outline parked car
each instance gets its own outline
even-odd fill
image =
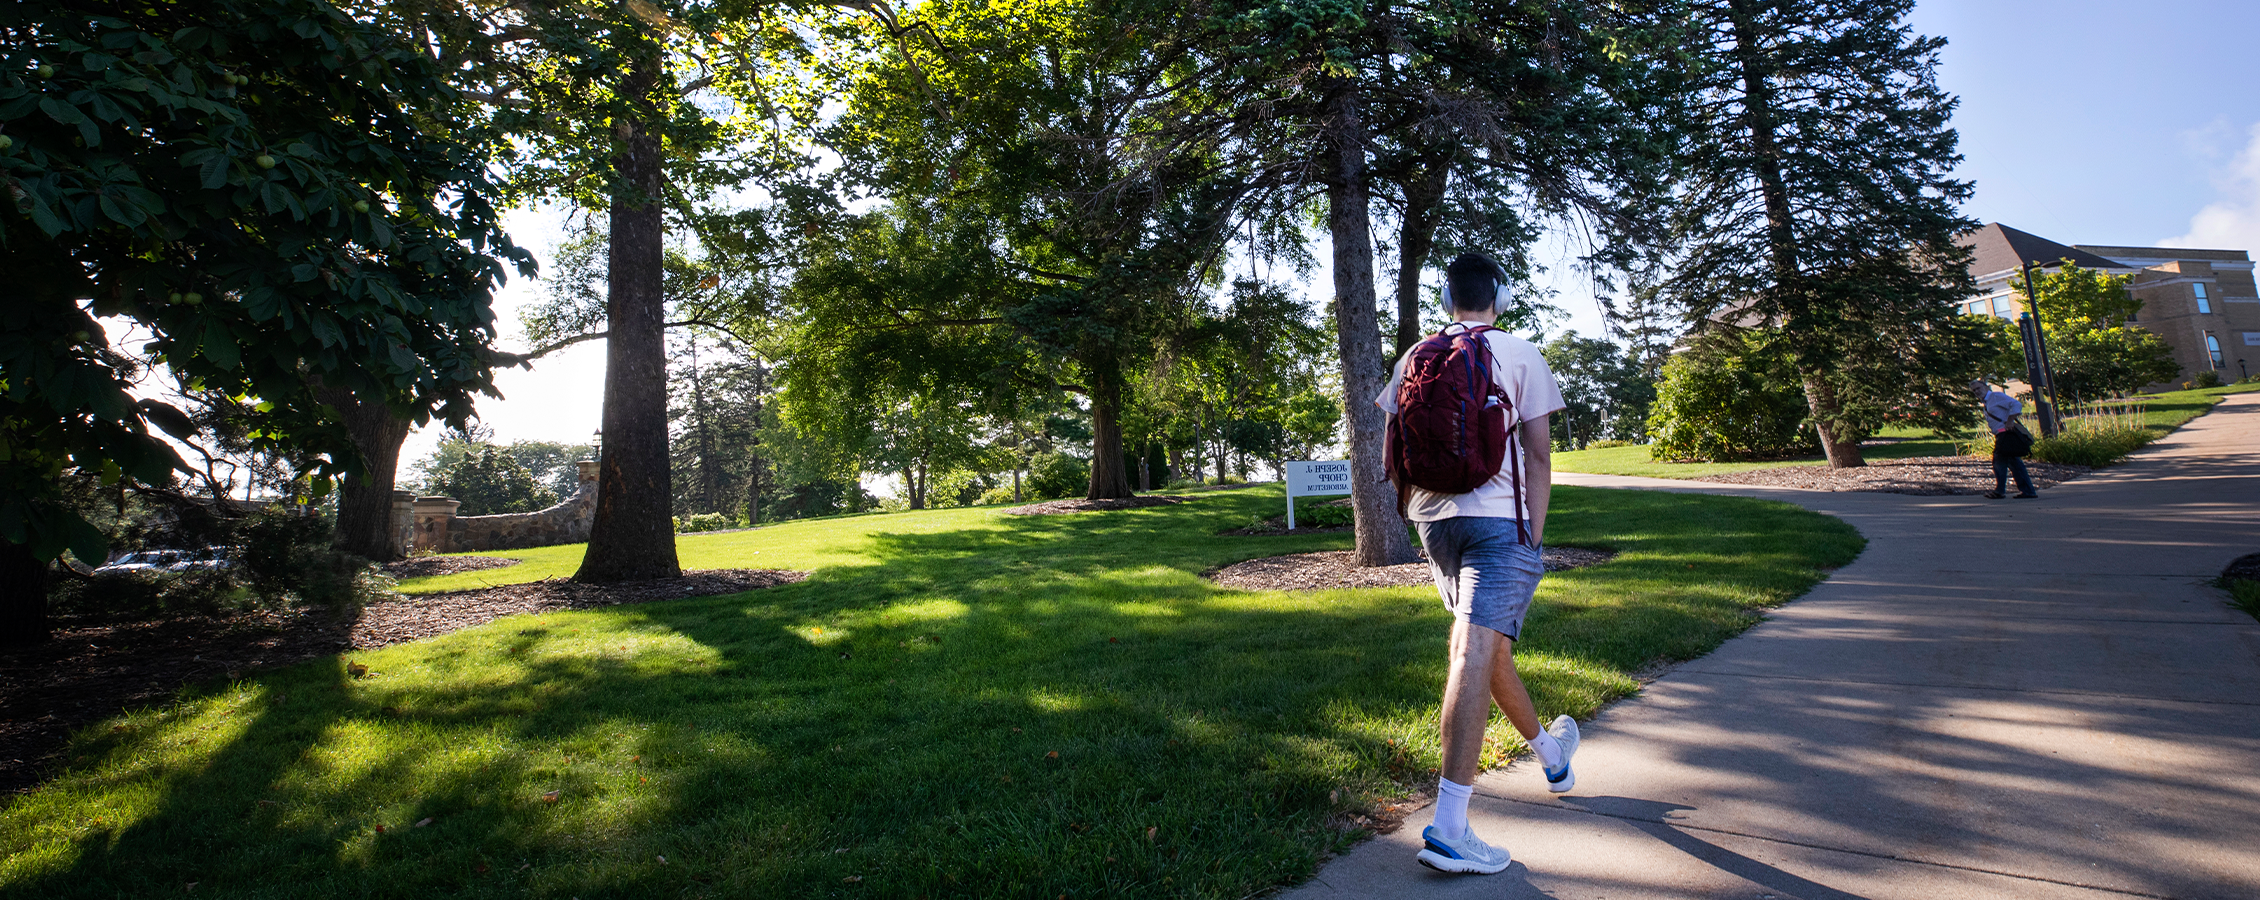
[[[165,571],[177,573],[197,571],[215,571],[228,569],[234,566],[230,548],[223,546],[212,546],[190,551],[183,551],[180,558],[166,567]]]
[[[167,571],[181,560],[182,550],[145,550],[129,553],[93,570],[93,574],[98,576]]]

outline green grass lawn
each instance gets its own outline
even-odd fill
[[[749,594],[509,618],[446,636],[216,683],[78,734],[60,775],[0,810],[0,895],[45,898],[180,895],[243,897],[1241,897],[1307,878],[1321,860],[1363,836],[1343,823],[1431,784],[1447,619],[1430,587],[1260,594],[1215,588],[1198,573],[1245,558],[1348,546],[1350,536],[1222,537],[1281,504],[1278,487],[1203,494],[1184,506],[1051,517],[1009,517],[992,508],[842,518],[680,540],[686,567],[751,566],[813,570],[807,582]],[[1615,561],[1546,578],[1518,656],[1541,712],[1585,715],[1636,690],[1639,668],[1704,653],[1857,555],[1863,541],[1849,525],[1786,505],[1738,498],[1559,488],[1551,535],[1558,544],[1618,549]],[[518,552],[525,566],[412,583],[410,589],[569,572],[580,547]],[[1502,723],[1489,761],[1520,748]]]
[[[1826,458],[1817,455],[1783,460],[1709,463],[1656,461],[1650,457],[1650,447],[1642,445],[1556,453],[1553,458],[1556,471],[1664,478],[1689,478],[1774,467],[1822,464]],[[2239,384],[2203,389],[2146,395],[2145,425],[2161,436],[2207,412],[2225,396],[2260,389],[2260,384]],[[1882,459],[1956,455],[1963,438],[1944,439],[1922,428],[1895,427],[1886,429],[1878,436],[1899,439],[1891,443],[1863,447],[1865,458]],[[2037,419],[2031,427],[2038,433]]]

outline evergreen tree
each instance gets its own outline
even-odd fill
[[[1933,76],[1943,38],[1916,36],[1902,22],[1913,0],[1705,0],[1691,5],[1687,122],[1679,158],[1686,172],[1673,218],[1671,275],[1660,287],[1696,320],[1713,327],[1762,326],[1773,329],[1804,387],[1810,419],[1833,467],[1862,465],[1859,443],[1887,421],[1969,416],[1966,382],[1981,369],[1993,346],[1981,327],[1955,314],[1955,303],[1975,290],[1966,269],[1968,251],[1953,239],[1977,225],[1958,210],[1971,188],[1950,175],[1960,157],[1949,119],[1956,101],[1939,88]]]
[[[1219,4],[1218,53],[1245,82],[1235,90],[1251,114],[1290,124],[1278,152],[1292,156],[1296,190],[1322,194],[1332,257],[1334,331],[1353,476],[1358,565],[1389,565],[1416,558],[1382,469],[1383,415],[1372,402],[1386,382],[1388,361],[1377,316],[1373,204],[1394,178],[1418,204],[1408,210],[1399,266],[1400,332],[1416,303],[1422,232],[1453,181],[1439,166],[1459,166],[1488,176],[1464,183],[1503,186],[1475,202],[1534,213],[1584,213],[1599,236],[1628,234],[1642,225],[1611,196],[1619,189],[1636,195],[1660,156],[1649,136],[1647,106],[1657,98],[1644,78],[1650,69],[1633,5],[1549,4],[1455,0],[1385,4],[1295,0]],[[1410,165],[1375,165],[1375,147],[1397,147]],[[1511,245],[1482,248],[1512,264],[1523,248]]]

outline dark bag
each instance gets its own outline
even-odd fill
[[[2034,439],[2019,420],[2012,419],[2006,430],[1995,435],[1995,457],[2020,458],[2029,456],[2034,444]]]
[[[1443,332],[1429,337],[1410,349],[1397,396],[1398,410],[1386,431],[1385,458],[1388,477],[1399,489],[1401,514],[1411,486],[1442,494],[1464,494],[1493,479],[1510,457],[1508,427],[1514,420],[1511,400],[1492,378],[1492,359],[1485,333],[1499,329],[1478,325],[1463,332]],[[1514,459],[1512,476],[1517,503],[1521,502],[1519,459]]]

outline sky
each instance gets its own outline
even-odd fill
[[[1965,158],[1958,173],[1976,184],[1967,212],[1982,222],[1998,222],[2065,243],[2178,246],[2260,251],[2260,75],[2253,67],[2255,41],[2260,39],[2260,3],[2249,0],[2150,0],[2141,4],[2088,0],[1923,0],[1907,21],[1918,33],[1948,37],[1937,78],[1961,103],[1955,118]],[[503,399],[483,398],[479,415],[499,440],[587,441],[600,422],[604,345],[591,341],[539,361],[532,369],[497,373]],[[1591,288],[1567,270],[1564,243],[1541,247],[1537,259],[1555,270],[1544,282],[1567,315],[1548,330],[1604,331]],[[507,221],[515,238],[545,261],[563,235],[563,216],[554,209],[514,212]],[[516,308],[539,297],[539,282],[515,279],[499,296],[502,347],[524,349]],[[439,436],[429,427],[409,437],[403,463],[428,455]],[[1330,275],[1322,267],[1305,283],[1315,306],[1330,292]]]

